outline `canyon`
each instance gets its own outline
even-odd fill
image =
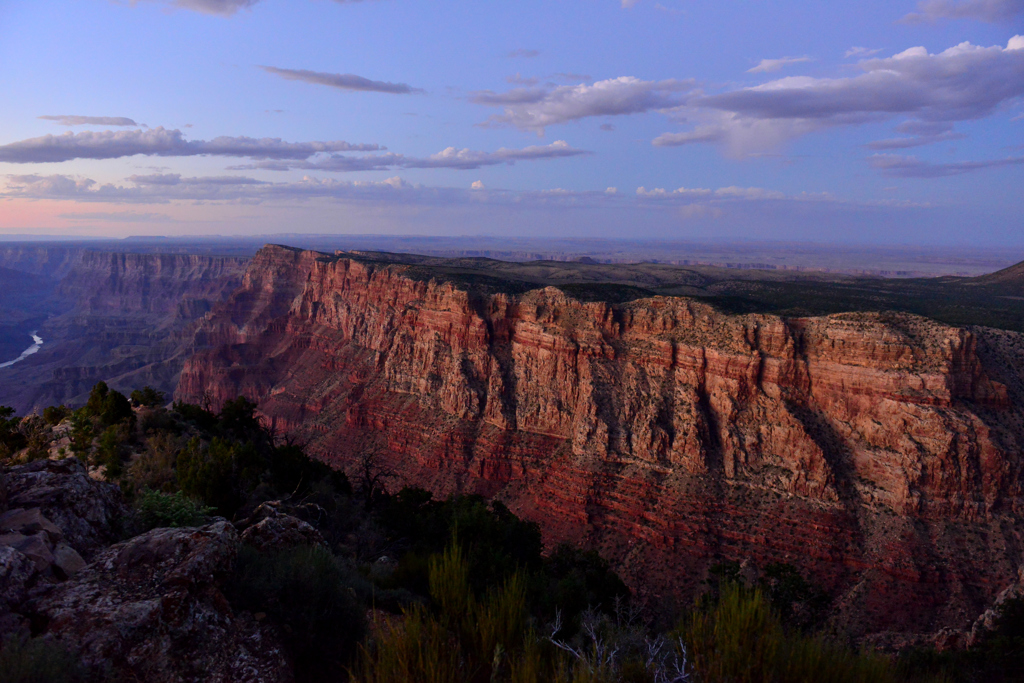
[[[304,444],[311,455],[352,474],[366,462],[393,475],[388,487],[421,486],[436,494],[477,493],[503,501],[514,513],[539,523],[548,546],[566,540],[600,550],[648,608],[668,614],[701,592],[712,566],[733,560],[752,572],[777,562],[791,564],[833,596],[829,623],[835,632],[884,646],[962,637],[999,594],[1021,582],[1024,550],[1020,521],[1024,430],[1024,335],[1019,332],[1024,274],[1019,265],[984,277],[905,281],[647,264],[537,261],[524,263],[359,251],[323,252],[268,245],[255,254],[179,253],[10,245],[0,248],[0,280],[8,294],[0,304],[12,360],[30,344],[30,329],[46,341],[38,353],[0,371],[0,405],[13,405],[23,414],[55,403],[78,405],[100,379],[124,392],[149,384],[177,399],[217,408],[236,395],[247,396],[278,434]]]
[[[368,459],[396,473],[392,485],[418,485],[439,495],[471,491],[500,499],[518,514],[539,523],[548,542],[575,541],[600,550],[649,605],[691,600],[716,562],[791,563],[834,595],[831,620],[837,631],[882,643],[968,627],[998,593],[1017,580],[1024,547],[1020,534],[1024,400],[1024,339],[1016,332],[980,327],[956,327],[900,312],[793,317],[760,313],[732,314],[692,298],[656,296],[613,302],[577,299],[556,287],[532,287],[472,272],[438,275],[437,269],[369,253],[321,253],[268,245],[253,258],[238,289],[202,317],[195,330],[194,353],[184,364],[175,398],[216,407],[238,394],[250,398],[278,433],[301,441],[315,457],[349,471]]]
[[[0,248],[0,283],[6,292],[0,308],[0,350],[4,351],[3,361],[12,360],[33,343],[29,333],[35,331],[46,341],[37,353],[0,371],[0,405],[9,405],[24,413],[63,403],[79,405],[97,381],[103,380],[126,392],[148,384],[168,394],[174,390],[184,360],[192,351],[194,323],[240,284],[248,258],[189,254],[108,252],[77,246],[6,245]]]

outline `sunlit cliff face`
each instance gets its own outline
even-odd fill
[[[1001,540],[974,550],[994,560],[985,571],[1012,578],[1016,570],[997,520],[1016,514],[1021,482],[1019,411],[1003,381],[993,379],[1019,350],[998,351],[998,333],[991,338],[907,315],[849,314],[791,320],[767,315],[730,316],[692,300],[660,297],[618,305],[580,302],[551,287],[518,294],[473,295],[453,284],[402,275],[405,268],[268,246],[253,260],[239,290],[202,322],[196,336],[212,348],[195,354],[184,366],[176,398],[188,401],[248,396],[275,428],[302,440],[317,455],[342,468],[367,448],[384,454],[403,482],[443,493],[473,491],[498,496],[518,513],[541,521],[550,540],[587,539],[643,578],[685,593],[714,556],[798,563],[839,590],[863,580],[850,607],[869,631],[898,621],[904,627],[959,609],[951,595],[979,578],[951,540],[985,528]],[[893,569],[897,560],[946,577],[943,589]],[[937,536],[916,537],[916,524],[932,529]]]

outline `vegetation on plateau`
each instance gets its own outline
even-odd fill
[[[942,653],[915,650],[896,657],[861,651],[823,633],[831,598],[789,565],[767,565],[751,580],[738,563],[720,563],[709,573],[703,597],[668,620],[653,621],[599,554],[567,545],[545,549],[538,525],[520,519],[500,503],[477,496],[453,496],[441,501],[422,489],[394,487],[395,476],[373,455],[359,458],[348,476],[306,456],[301,445],[275,435],[260,419],[255,405],[242,397],[226,403],[219,412],[179,402],[165,408],[166,397],[147,387],[127,397],[99,382],[83,407],[73,410],[61,405],[19,420],[10,409],[0,407],[0,462],[75,455],[122,489],[137,511],[125,534],[137,534],[153,528],[199,526],[216,516],[246,521],[266,502],[315,526],[326,544],[274,549],[243,546],[223,590],[232,607],[268,619],[283,636],[297,681],[351,681],[355,683],[536,681],[611,682],[767,682],[1010,681],[1024,665],[1024,603],[1008,601],[997,624],[970,650]],[[73,658],[46,640],[10,637],[0,648],[0,681],[88,680]]]

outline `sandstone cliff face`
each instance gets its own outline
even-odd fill
[[[214,346],[190,358],[182,374],[177,398],[217,403],[241,393],[254,400],[278,428],[301,437],[324,459],[343,467],[367,449],[374,449],[410,482],[444,493],[459,490],[497,494],[519,513],[540,522],[549,540],[578,539],[601,548],[633,582],[684,596],[700,583],[709,564],[725,559],[792,562],[842,594],[835,613],[853,632],[926,631],[969,622],[1016,573],[1020,561],[1021,411],[1003,382],[993,380],[974,333],[906,315],[851,314],[788,320],[768,315],[728,316],[694,300],[656,297],[627,304],[581,303],[550,287],[520,295],[477,295],[447,283],[411,278],[407,268],[268,246],[255,257],[238,292],[206,317],[197,336]]]

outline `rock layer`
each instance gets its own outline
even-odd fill
[[[44,343],[38,354],[0,371],[0,405],[11,405],[23,413],[62,403],[81,404],[96,381],[104,381],[125,393],[148,384],[168,393],[174,390],[184,358],[193,351],[193,324],[239,286],[248,259],[177,254],[108,253],[78,249],[36,247],[0,250],[0,264],[9,262],[26,272],[49,268],[61,278],[49,306],[50,317],[24,323],[19,330],[27,341],[27,330],[37,330]]]
[[[425,277],[405,266],[268,246],[252,261],[239,290],[207,316],[196,337],[209,347],[186,362],[176,397],[218,404],[240,393],[255,401],[278,430],[303,438],[320,458],[344,468],[369,450],[412,483],[443,493],[469,490],[499,496],[519,513],[540,522],[549,540],[579,539],[601,549],[635,586],[656,586],[655,593],[685,597],[698,587],[710,563],[734,558],[795,563],[838,594],[834,619],[855,634],[963,627],[1016,575],[1023,548],[1019,534],[1022,410],[978,350],[986,335],[903,314],[846,314],[793,320],[767,315],[730,316],[690,299],[656,297],[619,305],[579,302],[550,287],[516,295],[479,293]]]

